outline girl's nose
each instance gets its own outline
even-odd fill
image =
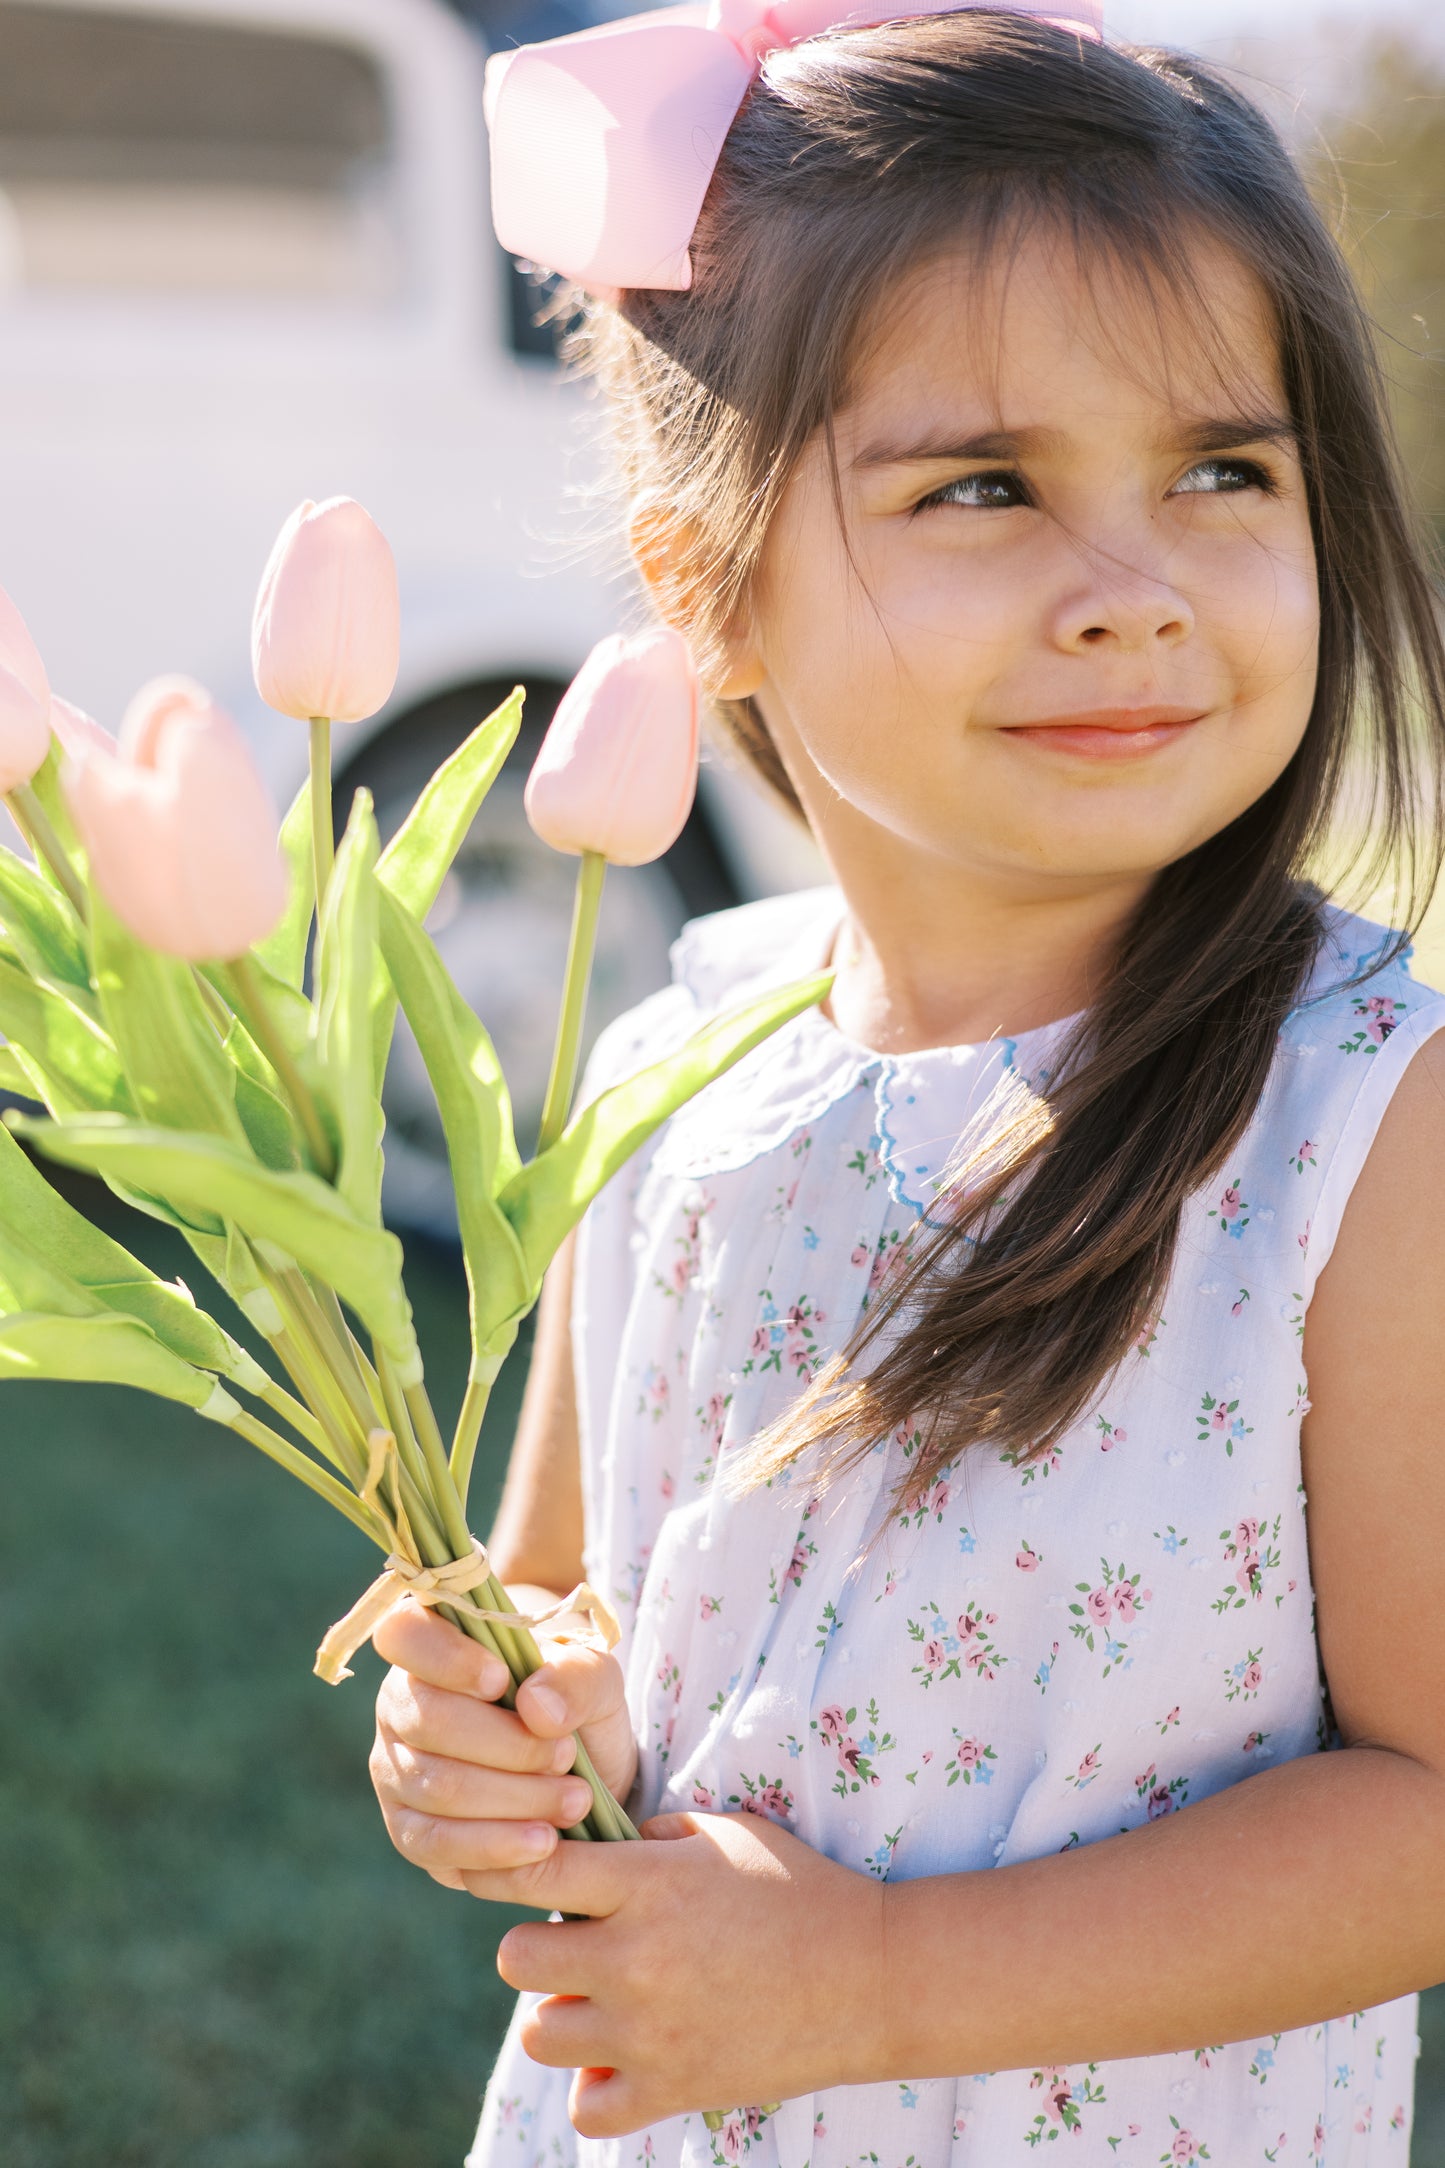
[[[1115,644],[1122,652],[1145,652],[1161,644],[1175,645],[1190,637],[1195,623],[1193,607],[1162,566],[1153,567],[1120,550],[1091,549],[1073,559],[1074,579],[1067,585],[1054,610],[1053,635],[1058,645],[1069,650]]]

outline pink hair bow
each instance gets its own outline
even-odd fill
[[[490,56],[486,66],[485,111],[490,134],[492,211],[497,236],[506,250],[613,299],[622,288],[685,290],[692,284],[689,245],[723,140],[766,53],[824,32],[960,10],[958,0],[801,0],[715,0],[667,7]],[[1058,0],[963,0],[968,5],[1059,21]],[[1101,35],[1102,0],[1076,0],[1066,26],[1095,39]]]

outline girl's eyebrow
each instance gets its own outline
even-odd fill
[[[1067,447],[1066,433],[1043,426],[1028,426],[1013,430],[992,430],[961,438],[944,429],[908,440],[883,440],[864,446],[850,463],[855,468],[918,464],[963,463],[986,461],[1010,462],[1059,456]],[[1157,451],[1207,455],[1261,442],[1293,444],[1298,432],[1289,417],[1271,413],[1201,418],[1155,442]]]

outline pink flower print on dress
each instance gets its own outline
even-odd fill
[[[700,1618],[705,1621],[720,1613],[722,1606],[723,1598],[702,1594],[700,1598]]]
[[[834,1705],[820,1710],[817,1720],[817,1727],[825,1737],[834,1738],[842,1736],[846,1728],[846,1719],[841,1707]]]
[[[1156,1764],[1151,1762],[1147,1769],[1135,1778],[1136,1795],[1145,1806],[1148,1820],[1152,1822],[1165,1816],[1186,1804],[1190,1779],[1186,1776],[1175,1777],[1166,1783],[1159,1778]]]
[[[1175,2134],[1168,2151],[1160,2156],[1160,2161],[1169,2164],[1169,2168],[1186,2168],[1189,2163],[1210,2158],[1209,2149],[1195,2138],[1191,2132],[1179,2126],[1177,2119],[1171,2115],[1170,2121],[1174,2126]]]
[[[1205,1392],[1201,1397],[1200,1408],[1196,1416],[1199,1442],[1205,1442],[1214,1437],[1223,1437],[1226,1455],[1232,1457],[1235,1445],[1253,1433],[1253,1425],[1246,1423],[1239,1412],[1240,1402],[1238,1395],[1231,1399]]]
[[[1140,1590],[1141,1573],[1127,1574],[1122,1563],[1116,1568],[1105,1558],[1101,1558],[1102,1584],[1095,1586],[1083,1581],[1074,1584],[1085,1601],[1070,1603],[1072,1636],[1083,1641],[1091,1654],[1102,1654],[1105,1660],[1102,1676],[1107,1678],[1115,1666],[1133,1661],[1127,1656],[1128,1644],[1115,1629],[1114,1622],[1135,1623],[1143,1606],[1152,1600],[1152,1590]]]
[[[1101,1435],[1099,1441],[1101,1451],[1107,1452],[1127,1441],[1127,1432],[1123,1427],[1112,1424],[1101,1416],[1097,1419],[1097,1427]]]
[[[780,1778],[768,1779],[760,1773],[756,1778],[741,1775],[742,1793],[731,1794],[727,1801],[728,1808],[786,1825],[795,1813],[795,1802]]]
[[[1030,1573],[1037,1571],[1041,1563],[1041,1556],[1024,1540],[1015,1556],[1015,1565],[1018,1570]]]
[[[664,1502],[671,1502],[675,1494],[675,1487],[674,1480],[670,1472],[663,1470],[660,1476],[659,1483],[659,1491]]]
[[[1065,1783],[1080,1790],[1087,1787],[1095,1779],[1101,1767],[1102,1741],[1092,1749],[1088,1750],[1082,1758],[1076,1770],[1065,1777]]]
[[[866,1245],[860,1243],[854,1247],[850,1255],[850,1263],[856,1269],[860,1269],[869,1262],[869,1251]]]
[[[1306,1165],[1316,1165],[1316,1146],[1314,1140],[1305,1137],[1300,1143],[1291,1157],[1291,1163],[1298,1174],[1302,1174]]]
[[[1352,1005],[1354,1015],[1363,1020],[1361,1027],[1339,1044],[1339,1049],[1347,1053],[1364,1052],[1372,1055],[1397,1027],[1402,1016],[1407,1013],[1407,1005],[1388,996],[1376,995],[1362,999],[1356,998]]]
[[[1104,2102],[1106,2089],[1094,2077],[1099,2066],[1090,2062],[1081,2079],[1072,2079],[1067,2071],[1055,2067],[1033,2072],[1029,2089],[1043,2092],[1045,2106],[1033,2119],[1032,2127],[1024,2133],[1024,2142],[1031,2146],[1056,2138],[1061,2128],[1076,2135],[1080,2133],[1083,2107]]]
[[[700,1782],[694,1782],[692,1789],[692,1800],[695,1807],[705,1810],[711,1810],[713,1805],[713,1795],[710,1788]]]
[[[1232,1237],[1240,1238],[1248,1225],[1250,1208],[1244,1198],[1240,1179],[1237,1175],[1221,1194],[1217,1207],[1211,1209],[1208,1216],[1217,1219],[1223,1232]]]
[[[993,1746],[976,1737],[965,1737],[955,1727],[952,1734],[956,1743],[946,1783],[951,1786],[961,1779],[970,1786],[976,1779],[982,1786],[991,1783],[994,1772],[991,1765],[998,1759]]]
[[[1225,1697],[1226,1702],[1252,1698],[1257,1694],[1263,1680],[1261,1661],[1262,1649],[1253,1649],[1224,1671]]]

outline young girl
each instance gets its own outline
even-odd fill
[[[832,964],[833,992],[669,1122],[595,1207],[549,1288],[493,1556],[523,1605],[591,1577],[623,1616],[617,1657],[562,1641],[507,1711],[496,1666],[438,1617],[408,1606],[376,1638],[388,1661],[372,1772],[395,1843],[448,1887],[567,1916],[512,1928],[497,1963],[522,1996],[488,2092],[471,2168],[749,2162],[756,2168],[1013,2168],[1056,2144],[1077,2164],[1405,2168],[1420,1988],[1445,1978],[1441,1338],[1445,1276],[1445,999],[1410,978],[1406,938],[1332,904],[1314,884],[1327,838],[1405,872],[1412,926],[1440,863],[1445,667],[1355,293],[1283,147],[1244,99],[1193,61],[1018,14],[959,10],[789,39],[782,5],[754,31],[718,25],[751,75],[688,241],[655,278],[550,252],[592,286],[581,339],[608,396],[631,500],[631,546],[661,614],[685,631],[734,741],[815,834],[837,885],[697,921],[677,945],[675,983],[604,1035],[587,1089],[643,1064],[755,990]],[[557,1842],[581,1811],[567,1777],[574,1729],[651,1842]],[[569,188],[604,191],[579,73]],[[657,94],[674,142],[707,144],[685,84]],[[643,120],[609,107],[625,165]],[[557,145],[532,108],[538,171]]]

